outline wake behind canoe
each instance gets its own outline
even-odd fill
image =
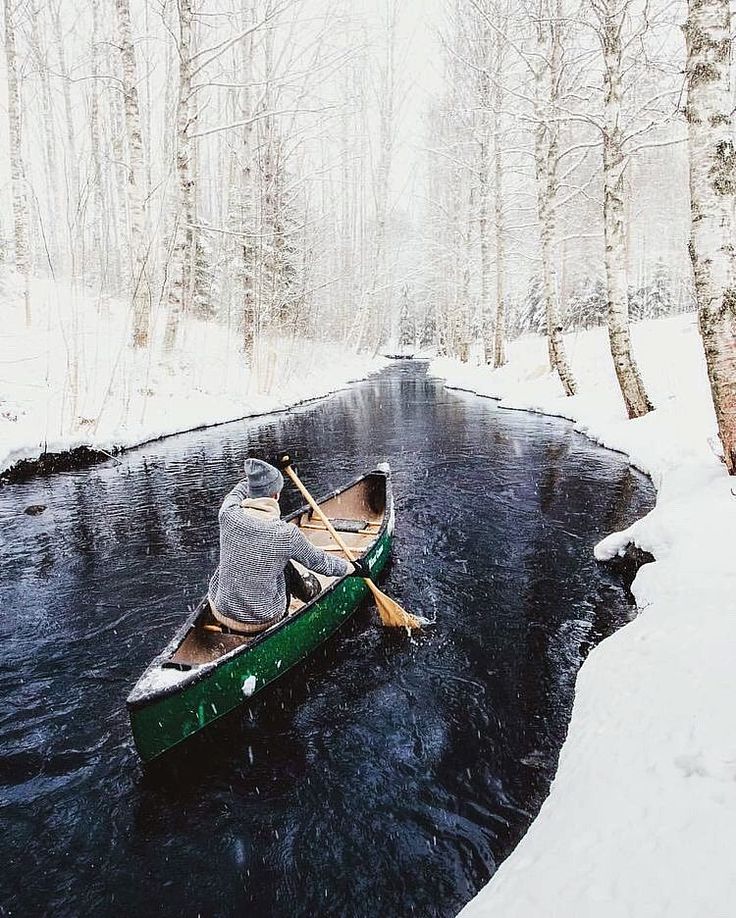
[[[323,590],[306,605],[293,599],[287,618],[255,637],[218,632],[206,596],[167,645],[146,670],[126,700],[135,743],[142,760],[150,761],[230,712],[310,654],[351,616],[368,591],[363,581],[355,577],[330,578],[318,576]],[[389,468],[386,464],[317,501],[355,554],[364,557],[374,575],[379,574],[388,559],[393,534],[394,511]],[[307,505],[287,516],[320,548],[332,550],[331,537]]]

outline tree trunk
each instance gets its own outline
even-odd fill
[[[194,188],[191,170],[191,140],[190,136],[191,108],[191,72],[192,0],[178,0],[179,16],[179,86],[176,127],[176,163],[178,186],[173,233],[174,237],[171,269],[172,277],[169,289],[169,309],[163,348],[169,353],[174,349],[181,315],[191,310],[193,286],[193,263],[196,246],[195,227],[196,214]]]
[[[736,199],[736,158],[731,120],[732,105],[730,87],[731,57],[731,21],[729,0],[690,0],[686,27],[688,94],[686,114],[688,124],[691,210],[690,254],[693,266],[700,328],[715,411],[726,464],[730,474],[736,474],[736,254],[734,250],[734,203]]]
[[[562,324],[554,281],[553,264],[553,249],[556,232],[557,159],[559,142],[557,122],[549,114],[553,114],[558,93],[561,49],[561,38],[558,25],[555,21],[548,24],[540,22],[538,40],[541,51],[540,57],[548,56],[549,62],[538,65],[535,72],[535,103],[537,124],[535,134],[535,160],[537,195],[537,208],[540,230],[542,273],[542,294],[544,298],[550,367],[558,373],[566,395],[571,397],[576,391],[576,383],[567,358],[562,329]],[[545,42],[543,32],[549,28],[549,42]]]
[[[92,240],[99,271],[99,281],[101,288],[107,286],[106,244],[108,219],[104,203],[103,184],[103,168],[100,99],[98,80],[100,73],[100,0],[91,0],[93,29],[92,34],[92,65],[93,81],[90,91],[90,140],[92,164],[92,197],[94,203],[92,225]]]
[[[501,142],[501,112],[503,105],[502,79],[503,75],[503,55],[501,37],[497,34],[494,41],[495,73],[494,77],[495,83],[493,99],[494,174],[496,281],[496,302],[493,350],[493,366],[497,369],[506,363],[505,340],[506,336],[505,295],[505,259],[503,169]]]
[[[490,236],[488,224],[489,205],[490,143],[489,116],[491,94],[490,89],[489,63],[490,37],[485,29],[482,38],[483,50],[481,71],[478,77],[480,133],[478,156],[478,222],[480,265],[480,300],[473,318],[472,339],[477,340],[483,338],[484,362],[488,364],[492,362],[492,345],[493,341],[492,322],[492,313],[489,301],[490,279]]]
[[[133,313],[132,343],[135,348],[142,348],[148,344],[151,313],[151,289],[148,266],[149,252],[144,204],[146,177],[142,138],[142,128],[137,86],[138,78],[132,35],[129,0],[115,0],[123,75],[123,98],[126,130],[128,145],[128,201]]]
[[[67,190],[67,226],[72,275],[75,276],[77,271],[77,241],[75,237],[75,225],[78,233],[82,222],[77,220],[77,212],[80,202],[79,177],[79,160],[77,150],[71,92],[71,81],[66,60],[64,38],[61,21],[60,0],[50,5],[51,20],[61,81],[64,104],[66,135],[65,167]]]
[[[257,333],[257,318],[255,294],[255,263],[256,251],[254,237],[246,236],[238,242],[240,261],[242,309],[242,336],[243,350],[248,361],[252,363]],[[254,124],[247,124],[241,130],[238,171],[239,177],[239,220],[241,232],[254,233],[256,224],[254,200],[253,149]],[[241,58],[241,78],[244,84],[240,94],[240,107],[242,118],[246,120],[254,114],[251,87],[253,64],[253,34],[242,43]],[[252,27],[256,17],[252,2],[244,13],[244,28]]]
[[[456,310],[457,322],[455,337],[457,355],[462,363],[467,363],[470,358],[471,312],[470,300],[471,268],[471,254],[473,233],[475,194],[472,184],[468,191],[466,222],[466,231],[464,235],[464,246],[460,292],[460,301],[459,306]]]
[[[628,278],[626,252],[624,193],[625,156],[622,148],[621,111],[622,72],[621,14],[615,0],[608,0],[604,13],[603,27],[604,81],[604,122],[603,155],[605,263],[608,300],[608,329],[611,352],[618,381],[629,417],[640,417],[652,409],[633,355],[630,337],[628,303]]]
[[[132,291],[133,313],[132,342],[134,347],[144,347],[148,342],[150,319],[150,287],[147,269],[148,248],[144,208],[145,169],[143,153],[141,120],[137,87],[138,77],[133,43],[128,0],[115,0],[119,43],[122,67],[123,109],[127,141],[126,194],[128,218],[128,246],[130,286]]]
[[[14,222],[15,261],[17,269],[23,278],[25,315],[26,326],[31,324],[30,289],[30,261],[28,243],[28,210],[25,177],[21,148],[21,111],[16,59],[15,30],[10,0],[4,0],[5,26],[5,47],[8,90],[8,107],[9,141],[13,216]]]
[[[52,218],[45,225],[43,234],[48,246],[46,255],[52,274],[60,268],[61,255],[58,230],[58,219],[62,212],[61,190],[57,163],[51,90],[47,57],[42,46],[38,23],[40,15],[40,10],[30,16],[30,37],[40,82],[40,102],[44,136],[43,154],[46,184],[46,195],[48,211]]]

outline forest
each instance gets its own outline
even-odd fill
[[[629,322],[701,309],[714,397],[727,403],[733,394],[733,308],[724,292],[733,257],[718,242],[732,231],[731,65],[717,54],[731,24],[728,3],[695,4],[688,17],[685,5],[655,0],[435,0],[421,17],[413,4],[298,0],[233,0],[204,4],[147,0],[4,0],[8,155],[1,189],[0,267],[6,301],[23,304],[24,335],[14,308],[10,345],[27,363],[43,331],[54,335],[35,371],[66,393],[53,418],[57,434],[95,425],[110,401],[154,398],[153,366],[175,374],[201,360],[226,371],[222,387],[238,400],[277,389],[304,369],[302,341],[339,342],[342,354],[380,354],[403,347],[498,367],[505,363],[506,341],[530,332],[547,336],[550,364],[568,395],[578,390],[563,333],[600,325],[607,327],[618,381],[630,417],[651,409],[630,341]],[[734,424],[718,412],[731,468]],[[709,168],[720,170],[716,189],[706,187]],[[723,264],[711,269],[713,245]],[[54,363],[61,343],[64,366]]]

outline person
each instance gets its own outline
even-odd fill
[[[214,618],[229,629],[240,633],[255,634],[268,628],[286,616],[292,594],[306,603],[321,591],[320,582],[311,574],[302,576],[292,562],[296,561],[310,571],[333,577],[348,575],[366,576],[369,572],[362,562],[353,563],[325,552],[313,545],[296,526],[281,520],[279,501],[284,482],[281,471],[262,460],[248,458],[244,467],[246,478],[237,484],[225,498],[219,511],[220,541],[219,564],[210,582],[208,596]]]

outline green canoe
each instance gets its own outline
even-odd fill
[[[324,590],[307,605],[293,599],[287,618],[254,638],[220,631],[205,596],[163,651],[151,663],[128,696],[127,703],[136,748],[144,762],[152,760],[239,706],[312,652],[350,617],[368,591],[363,581],[356,577],[320,578]],[[318,502],[356,555],[362,555],[377,576],[388,560],[395,523],[389,466],[384,463],[374,471],[360,477]],[[334,551],[334,542],[318,519],[306,505],[289,516],[316,545]]]

